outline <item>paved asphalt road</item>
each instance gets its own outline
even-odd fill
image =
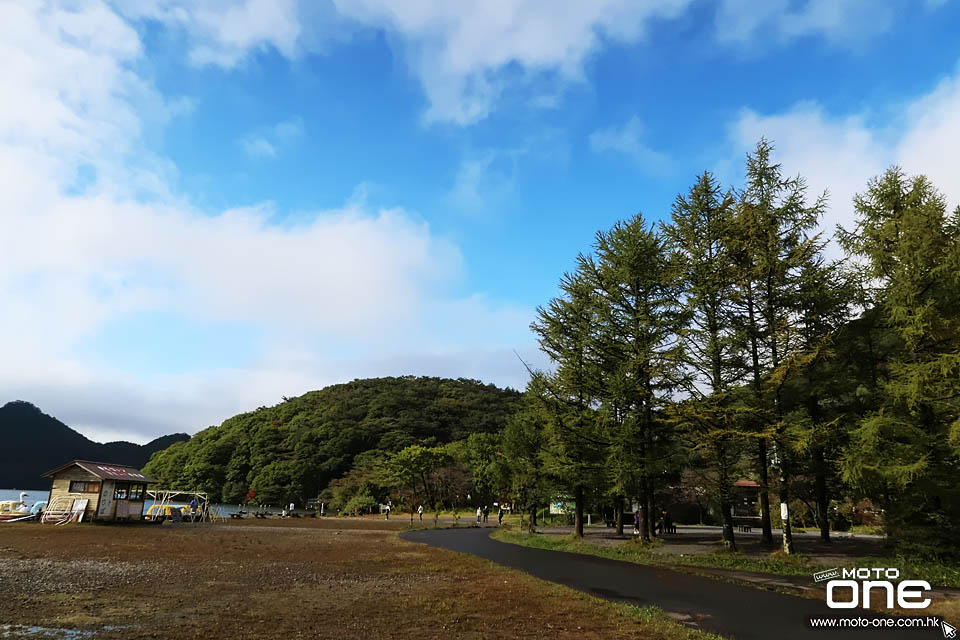
[[[475,555],[547,580],[580,590],[602,598],[641,606],[656,605],[687,624],[737,640],[794,640],[856,638],[863,640],[935,639],[944,637],[940,627],[921,629],[810,629],[807,621],[809,616],[859,616],[862,610],[829,610],[824,602],[719,581],[664,569],[586,555],[530,548],[499,542],[489,538],[490,529],[472,528],[459,530],[422,530],[402,533],[404,539]],[[865,618],[877,618],[876,614],[866,612]]]

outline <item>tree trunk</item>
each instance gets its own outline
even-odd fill
[[[717,457],[719,468],[719,499],[722,516],[722,536],[723,544],[729,549],[735,552],[736,546],[733,527],[732,504],[731,494],[732,490],[730,479],[728,462],[726,456],[726,446],[722,439],[717,446]]]
[[[584,534],[583,529],[584,525],[583,521],[584,511],[584,489],[582,485],[578,485],[576,488],[575,503],[575,532],[578,537],[582,538]]]
[[[770,512],[768,488],[768,477],[767,444],[765,438],[760,437],[758,441],[758,472],[760,480],[761,525],[762,531],[761,542],[765,544],[772,544],[772,531],[770,521]],[[762,407],[763,397],[759,355],[758,333],[755,304],[752,291],[748,286],[747,297],[747,304],[749,325],[749,336],[752,367],[753,388],[758,408]]]
[[[787,517],[783,519],[782,548],[785,554],[794,554],[794,548],[789,512],[789,503],[785,501],[789,499],[789,492],[784,486],[781,490],[781,500],[785,500],[781,504],[781,516],[785,513]]]
[[[640,493],[638,502],[639,504],[639,516],[640,538],[645,541],[650,542],[650,533],[648,527],[648,510],[647,489],[645,480],[641,480]]]
[[[758,440],[758,456],[757,460],[760,483],[760,489],[759,494],[761,506],[761,525],[762,529],[761,542],[765,544],[772,544],[772,531],[770,517],[770,509],[768,487],[768,481],[767,444],[765,439],[762,438]]]
[[[729,497],[725,495],[721,495],[720,502],[720,506],[722,513],[722,537],[723,543],[728,550],[736,551],[736,546],[733,527],[732,506]]]
[[[790,554],[794,553],[794,547],[789,512],[790,490],[789,491],[790,475],[786,453],[784,447],[778,447],[778,452],[781,459],[781,478],[780,487],[781,515],[783,520],[782,539],[782,548],[785,554]]]
[[[623,536],[623,517],[624,513],[623,504],[623,498],[619,496],[616,498],[615,507],[616,530],[618,536]]]
[[[818,522],[820,529],[820,536],[822,541],[826,542],[830,542],[830,533],[828,507],[829,507],[829,499],[827,491],[826,473],[823,448],[818,447],[814,449],[815,473],[816,473],[815,484]]]
[[[657,536],[656,528],[658,513],[656,504],[654,487],[652,481],[648,481],[647,489],[648,497],[648,513],[649,523],[648,527],[652,538]]]

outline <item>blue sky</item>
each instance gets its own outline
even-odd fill
[[[88,1],[0,6],[0,54],[10,68],[0,109],[0,294],[8,302],[0,324],[5,359],[0,385],[9,397],[29,400],[96,439],[147,439],[176,430],[192,432],[247,409],[356,377],[414,374],[473,377],[522,389],[527,374],[516,356],[544,365],[528,328],[536,307],[555,294],[558,279],[599,230],[638,211],[656,221],[704,169],[736,186],[745,154],[761,135],[773,140],[786,171],[805,175],[813,192],[829,189],[832,203],[823,227],[851,221],[850,198],[891,163],[932,177],[954,207],[960,200],[960,160],[960,5],[955,1],[712,0],[468,3],[364,0]]]

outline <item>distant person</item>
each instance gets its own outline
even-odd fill
[[[634,526],[633,535],[640,535],[640,521],[639,512],[637,509],[634,513]]]
[[[478,506],[476,514],[477,518],[477,522],[479,525],[482,521],[482,516],[483,512],[481,507]]]
[[[419,519],[422,523],[424,509],[422,503],[420,506],[419,504],[417,511],[419,518]]]
[[[674,534],[676,533],[676,529],[668,512],[664,510],[663,517],[664,532]]]
[[[189,509],[191,517],[195,515],[198,509],[199,504],[195,496],[189,503]]]
[[[487,523],[490,509],[487,505],[484,505],[483,512],[483,523]]]
[[[504,510],[502,506],[503,505],[500,505],[498,511],[498,526],[503,524],[502,523],[504,515]]]
[[[385,510],[385,520],[389,520],[389,517],[391,508],[389,504],[387,504]]]

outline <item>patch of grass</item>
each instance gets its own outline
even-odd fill
[[[807,557],[798,554],[788,555],[778,551],[767,558],[757,558],[722,549],[706,554],[667,554],[654,552],[654,548],[659,545],[659,540],[647,543],[636,540],[630,540],[612,547],[603,547],[584,542],[574,537],[559,537],[498,531],[492,535],[495,539],[525,546],[587,554],[655,566],[682,566],[714,568],[786,575],[797,575],[810,576],[816,570]]]
[[[553,536],[499,530],[491,536],[501,541],[531,547],[593,555],[647,565],[670,567],[700,567],[782,575],[810,577],[824,567],[812,563],[809,557],[801,554],[786,555],[780,549],[766,557],[750,556],[721,548],[707,554],[672,554],[658,553],[653,550],[659,541],[644,543],[634,539],[612,547],[606,547],[584,542],[574,536]],[[922,579],[934,586],[953,588],[960,588],[960,565],[900,556],[896,557],[869,556],[853,559],[838,566],[847,568],[860,567],[888,567],[901,569],[901,579]]]
[[[857,567],[888,567],[901,569],[901,579],[917,579],[929,581],[930,585],[953,588],[960,588],[960,566],[936,561],[898,556],[881,557],[877,556],[859,558],[856,562]]]
[[[873,525],[851,525],[849,532],[855,535],[876,535],[881,536],[885,535],[885,531],[881,526]]]

